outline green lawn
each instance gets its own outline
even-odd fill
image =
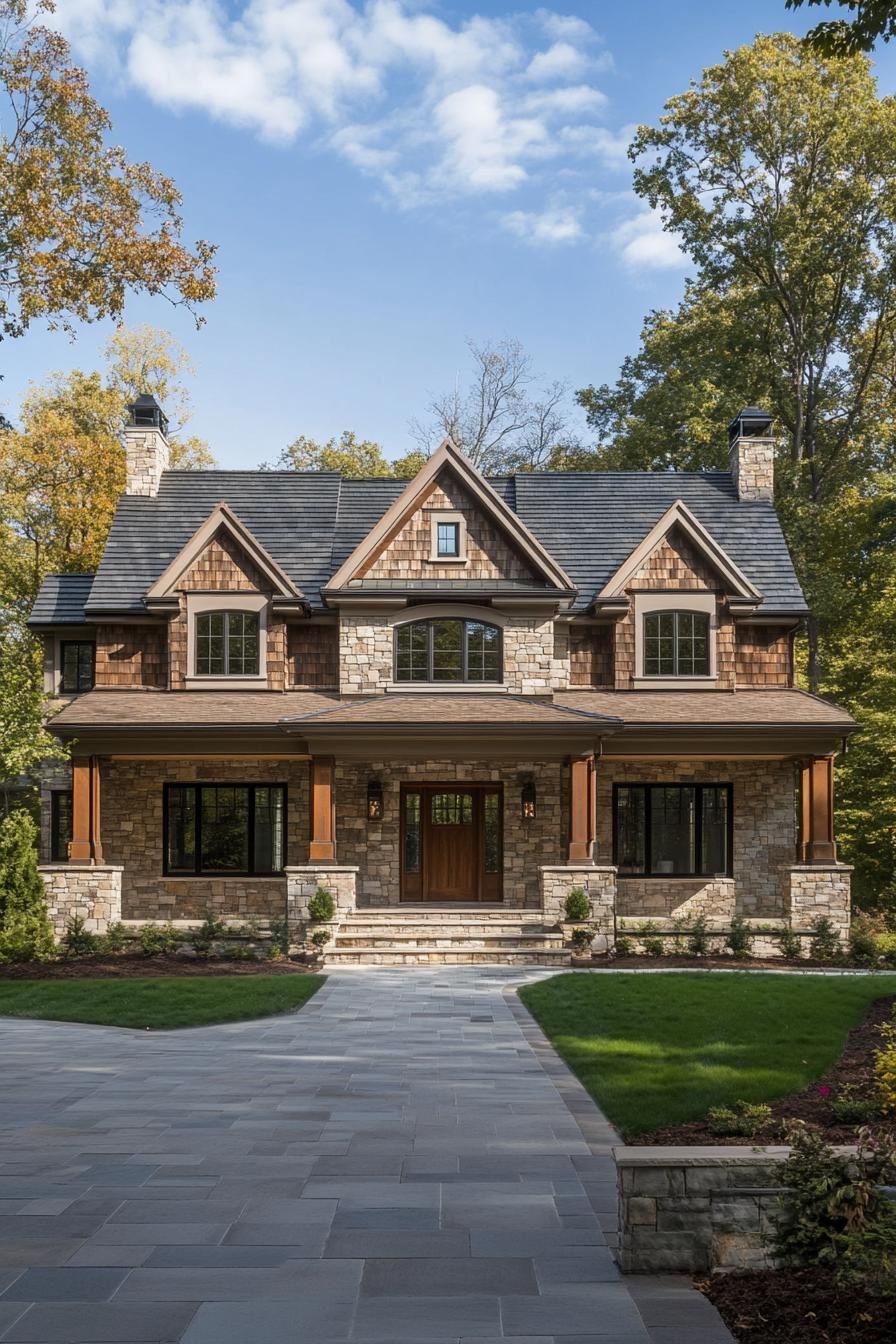
[[[95,979],[0,983],[0,1015],[90,1023],[145,1029],[164,1029],[208,1025],[270,1016],[294,1010],[303,1004],[322,986],[325,976],[297,975],[261,975]]]
[[[869,1004],[878,997],[896,994],[896,975],[868,977],[796,977],[751,975],[661,974],[562,975],[523,988],[519,995],[563,1057],[614,1124],[627,1135],[649,1132],[658,1126],[702,1118],[709,1107],[741,1100],[768,1101],[797,1091],[825,1073],[841,1054],[849,1029],[861,1021]]]

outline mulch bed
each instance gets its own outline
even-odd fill
[[[767,1144],[784,1141],[783,1129],[788,1120],[801,1120],[819,1128],[830,1143],[849,1144],[855,1142],[857,1125],[838,1124],[832,1115],[829,1100],[818,1088],[825,1086],[835,1095],[846,1084],[853,1086],[859,1095],[870,1096],[874,1092],[873,1069],[873,1053],[881,1045],[880,1028],[886,1022],[892,1020],[896,998],[887,995],[872,1003],[862,1024],[851,1030],[841,1057],[826,1075],[800,1092],[771,1103],[772,1119],[771,1124],[751,1138],[719,1136],[712,1134],[705,1119],[664,1127],[629,1138],[627,1142],[632,1145],[726,1145]],[[876,1120],[874,1128],[896,1133],[896,1123]],[[891,1338],[896,1341],[896,1320]]]
[[[716,1276],[696,1284],[714,1304],[730,1330],[741,1344],[838,1344],[892,1344],[896,1336],[896,1298],[876,1299],[836,1284],[829,1269],[806,1269],[793,1271],[737,1272]]]
[[[291,975],[313,973],[317,968],[289,960],[268,961],[229,960],[222,958],[203,960],[190,960],[164,956],[122,955],[118,956],[99,956],[39,963],[7,964],[0,967],[0,980],[65,980],[89,978],[115,979],[120,978],[142,978],[162,976],[193,977],[232,975]]]

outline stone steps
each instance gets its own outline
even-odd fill
[[[521,948],[507,945],[486,949],[479,948],[451,949],[428,945],[423,945],[403,950],[395,947],[378,949],[359,947],[341,947],[338,943],[325,952],[324,964],[352,964],[407,965],[434,964],[456,965],[481,963],[494,964],[555,965],[569,965],[569,951],[563,948],[549,949]]]
[[[341,947],[356,947],[409,949],[416,947],[438,947],[459,950],[466,948],[512,947],[517,948],[553,948],[562,946],[562,934],[549,935],[545,934],[517,935],[501,933],[482,934],[477,932],[466,935],[460,932],[448,933],[439,930],[419,931],[415,933],[396,933],[358,934],[339,928],[335,944]]]
[[[458,906],[410,905],[362,909],[351,913],[341,922],[332,945],[325,949],[324,958],[328,964],[379,964],[390,965],[487,963],[545,965],[567,964],[570,955],[557,929],[546,930],[537,913],[498,905],[476,904]]]

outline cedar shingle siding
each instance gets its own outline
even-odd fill
[[[338,650],[339,646],[338,629],[336,625],[293,624],[287,628],[287,656],[289,685],[297,687],[322,688],[336,688],[339,682]]]

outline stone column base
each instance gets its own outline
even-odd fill
[[[570,864],[559,866],[544,866],[539,869],[544,923],[548,928],[565,920],[565,900],[572,890],[582,888],[590,899],[592,912],[591,919],[595,927],[595,934],[604,936],[610,946],[615,939],[616,883],[616,867],[591,864]]]
[[[121,890],[123,866],[102,864],[84,865],[66,863],[39,865],[46,890],[48,913],[56,938],[61,939],[71,918],[83,917],[86,931],[96,934],[107,933],[109,925],[121,921]]]
[[[336,906],[336,913],[331,927],[334,935],[340,921],[355,911],[358,866],[318,863],[289,866],[283,870],[287,880],[287,909],[286,914],[291,938],[298,943],[304,941],[309,918],[308,902],[320,887],[332,893]]]
[[[843,863],[812,865],[794,865],[787,870],[790,920],[791,927],[799,931],[808,930],[816,919],[826,917],[836,926],[841,943],[847,943],[850,924],[850,890],[852,867]]]

